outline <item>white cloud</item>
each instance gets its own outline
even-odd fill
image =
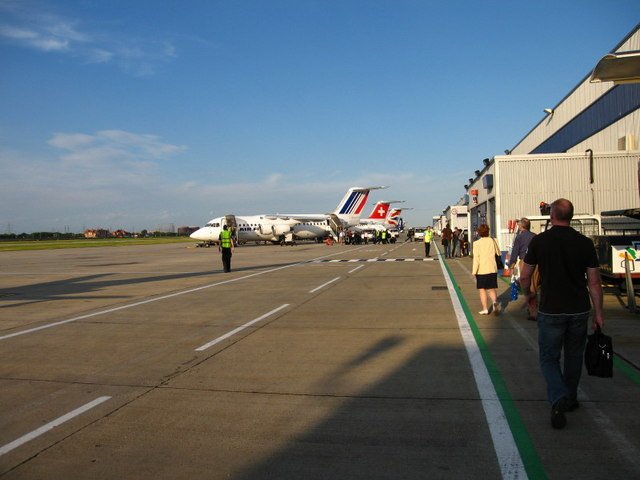
[[[91,42],[92,40],[91,36],[85,33],[78,31],[74,25],[55,17],[51,17],[50,23],[42,25],[42,28],[54,37],[76,42]]]
[[[116,162],[124,160],[133,160],[139,163],[164,159],[185,150],[184,146],[168,144],[162,141],[160,137],[153,135],[132,133],[121,130],[104,130],[91,135],[80,133],[57,133],[48,141],[49,145],[71,152],[62,156],[62,160],[92,159],[105,160]]]
[[[48,53],[64,54],[88,64],[113,64],[125,71],[137,76],[146,76],[153,75],[159,66],[177,57],[177,49],[170,41],[151,38],[135,38],[125,35],[120,32],[90,31],[83,28],[79,20],[65,18],[54,13],[41,12],[42,7],[29,2],[0,2],[0,14],[4,13],[3,22],[0,26],[0,41],[7,43]]]
[[[72,150],[84,147],[90,144],[94,141],[95,136],[80,133],[70,134],[56,133],[49,141],[48,143],[53,146],[64,149]]]
[[[54,38],[37,38],[30,42],[31,45],[36,48],[42,50],[46,52],[53,51],[64,51],[69,49],[69,43],[67,40]]]
[[[98,48],[93,49],[89,49],[87,52],[87,61],[90,63],[100,64],[101,63],[109,63],[114,57],[114,53],[109,51]]]
[[[117,214],[123,223],[136,217],[140,225],[147,218],[151,227],[155,227],[153,219],[158,206],[165,208],[167,203],[171,204],[172,180],[160,165],[185,150],[184,146],[169,144],[156,135],[146,135],[117,130],[106,130],[95,134],[75,133],[55,133],[47,143],[54,148],[54,155],[48,158],[26,157],[18,152],[0,151],[0,222],[10,222],[17,226],[24,223],[26,231],[51,228],[50,223],[55,218],[77,230],[83,225],[100,225],[104,222],[113,222],[113,212]]]
[[[5,25],[0,26],[0,36],[12,40],[16,43],[47,52],[52,51],[62,51],[69,49],[69,41],[65,38],[53,35],[47,35],[37,31],[23,28]]]
[[[207,175],[200,171],[190,171],[183,160],[176,169],[174,164],[187,149],[183,146],[167,142],[157,135],[135,133],[117,129],[92,132],[58,132],[47,141],[53,153],[50,157],[29,157],[19,152],[0,150],[0,226],[10,223],[20,231],[33,231],[70,226],[72,231],[80,231],[82,227],[153,228],[162,223],[201,225],[211,218],[224,214],[291,213],[325,213],[333,210],[350,186],[391,185],[390,189],[372,192],[369,203],[383,199],[406,200],[405,207],[414,209],[402,215],[415,225],[429,223],[432,204],[447,205],[451,202],[451,184],[461,183],[461,179],[417,175],[412,172],[367,172],[361,176],[347,176],[343,173],[328,171],[319,176],[276,171],[257,177],[235,165],[235,181],[223,182],[216,173]]]
[[[38,34],[34,31],[22,28],[15,27],[6,25],[0,25],[0,36],[3,36],[7,38],[18,40],[30,40],[38,37]]]

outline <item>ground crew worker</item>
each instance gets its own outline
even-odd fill
[[[227,225],[223,225],[223,229],[220,233],[219,238],[219,252],[221,252],[223,267],[224,272],[231,272],[231,260],[232,254],[234,247],[234,242],[230,232]]]
[[[425,252],[425,256],[428,257],[430,256],[430,248],[433,237],[433,231],[431,226],[427,227],[424,233]]]

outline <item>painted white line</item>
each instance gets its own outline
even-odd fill
[[[364,265],[360,265],[358,266],[353,269],[347,272],[350,274],[358,270],[359,269],[364,267]]]
[[[68,413],[17,439],[10,443],[0,447],[0,456],[1,456],[26,443],[34,439],[52,429],[79,415],[110,399],[110,396],[102,396]]]
[[[289,306],[289,304],[284,304],[279,307],[270,311],[263,315],[219,337],[195,349],[197,351],[203,351],[220,342],[236,334],[254,324]]]
[[[334,282],[340,279],[342,277],[337,277],[319,286],[314,289],[309,291],[308,293],[313,293]]]
[[[508,423],[503,409],[490,377],[478,346],[461,304],[445,266],[441,258],[440,263],[457,319],[459,328],[472,369],[490,432],[502,475],[503,479],[528,479],[524,465]]]
[[[223,281],[207,285],[141,301],[88,314],[61,321],[56,322],[2,336],[0,336],[0,341],[54,327],[74,322],[81,320],[143,305],[175,297],[230,283],[237,282],[249,278],[262,275],[284,269],[309,263],[332,256],[341,254],[344,252],[337,252],[309,260],[295,263],[252,274]],[[354,250],[358,250],[365,247],[361,247]]]

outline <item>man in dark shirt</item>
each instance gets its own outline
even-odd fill
[[[547,396],[551,407],[551,423],[554,428],[563,428],[566,424],[565,412],[578,408],[577,391],[581,373],[587,333],[587,325],[592,303],[594,311],[593,328],[603,327],[602,292],[598,258],[592,241],[569,226],[573,215],[573,206],[569,200],[561,198],[551,204],[551,220],[552,228],[534,237],[530,242],[521,273],[520,282],[531,309],[537,312],[539,355],[541,369],[547,385]],[[540,269],[541,283],[540,302],[538,307],[537,293],[531,291],[531,276],[536,265]],[[560,358],[564,347],[564,369],[560,369]]]
[[[442,228],[441,237],[441,241],[444,248],[445,258],[451,258],[451,242],[453,233],[448,222],[443,230]]]
[[[518,223],[519,231],[514,241],[510,256],[509,266],[512,270],[519,259],[523,260],[528,248],[530,241],[536,235],[530,231],[530,221],[526,218],[522,218]]]

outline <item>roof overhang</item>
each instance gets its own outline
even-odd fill
[[[625,209],[619,210],[605,211],[600,214],[603,216],[624,216],[636,219],[636,220],[640,220],[640,208],[633,208],[631,209]]]
[[[632,83],[636,83],[640,82],[640,51],[630,51],[628,52],[623,52],[607,54],[598,62],[591,75],[590,82],[593,83],[612,81],[616,84]]]

